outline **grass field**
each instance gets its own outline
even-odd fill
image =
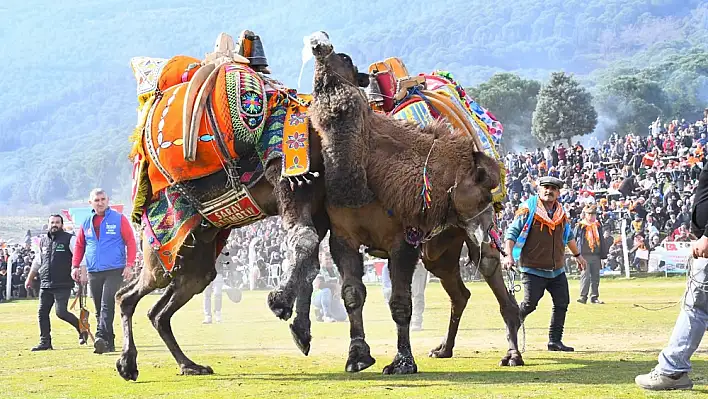
[[[377,364],[358,374],[347,374],[344,370],[348,341],[348,323],[313,323],[313,347],[309,357],[302,356],[292,342],[286,323],[277,320],[265,306],[266,291],[246,292],[241,303],[233,304],[224,296],[224,323],[202,326],[202,296],[196,297],[173,318],[173,330],[186,353],[198,363],[211,365],[216,373],[211,376],[179,376],[176,364],[145,316],[157,296],[149,296],[140,303],[135,317],[135,334],[140,374],[137,382],[124,382],[113,368],[118,354],[94,355],[91,349],[77,346],[75,333],[52,314],[54,351],[33,353],[28,350],[38,341],[37,302],[30,300],[0,304],[0,398],[257,398],[272,397],[443,398],[492,397],[574,398],[703,397],[708,391],[708,359],[705,342],[694,357],[694,392],[647,393],[633,385],[634,376],[648,371],[655,365],[657,354],[668,340],[679,306],[652,312],[633,305],[638,304],[651,308],[666,306],[680,298],[685,282],[681,278],[663,279],[607,280],[600,285],[606,305],[581,305],[573,302],[570,307],[564,342],[576,348],[576,353],[555,354],[544,351],[551,304],[550,297],[544,297],[537,311],[527,319],[526,367],[502,368],[496,365],[506,349],[503,326],[496,302],[484,283],[468,284],[473,294],[462,322],[454,359],[429,359],[426,352],[438,344],[447,326],[448,300],[439,284],[431,283],[426,292],[424,331],[412,333],[412,341],[420,373],[412,376],[381,376],[381,370],[395,355],[395,329],[378,286],[371,286],[365,313],[367,337]],[[571,294],[575,297],[578,281],[571,281]],[[116,332],[121,338],[117,317]]]

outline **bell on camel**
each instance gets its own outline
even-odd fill
[[[381,92],[380,87],[376,78],[373,74],[369,74],[369,85],[365,88],[365,92],[369,102],[370,103],[380,104],[385,100]]]
[[[241,35],[241,39],[239,52],[249,59],[251,68],[259,72],[266,74],[270,74],[270,70],[268,68],[268,63],[260,37],[250,30],[244,30]]]

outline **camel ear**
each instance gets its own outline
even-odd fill
[[[360,87],[364,87],[364,88],[369,86],[369,75],[370,74],[358,72],[360,73],[357,73],[357,85]]]

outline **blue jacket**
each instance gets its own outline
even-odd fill
[[[84,222],[82,227],[86,243],[85,258],[88,272],[97,272],[124,268],[126,264],[126,246],[121,235],[121,220],[122,214],[113,210],[108,208],[100,225],[100,234],[97,240],[93,225],[93,218],[95,215],[95,211]]]

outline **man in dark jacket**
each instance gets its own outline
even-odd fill
[[[41,282],[39,295],[40,303],[38,312],[40,328],[40,343],[31,349],[32,351],[52,350],[50,318],[49,313],[54,305],[57,317],[72,325],[79,335],[79,343],[82,345],[86,343],[87,335],[80,332],[78,318],[67,309],[72,287],[74,283],[71,276],[73,235],[63,231],[63,218],[59,215],[50,215],[48,224],[50,231],[40,240],[40,251],[36,256],[29,274],[24,285],[30,290],[34,277],[38,274]]]
[[[576,245],[568,218],[558,200],[559,192],[564,182],[556,178],[547,176],[540,179],[538,194],[532,197],[520,206],[515,218],[505,233],[505,247],[507,255],[503,261],[503,267],[508,270],[513,268],[517,263],[522,276],[522,283],[524,287],[524,299],[520,306],[520,316],[522,321],[535,310],[545,291],[549,292],[553,300],[553,310],[549,332],[549,341],[547,347],[549,351],[573,351],[574,348],[564,345],[562,339],[567,310],[570,299],[568,284],[564,269],[564,256],[566,247],[571,250],[581,271],[587,265]]]
[[[574,234],[578,248],[588,264],[587,268],[582,272],[580,286],[580,298],[576,301],[583,304],[587,302],[589,291],[592,304],[604,304],[599,299],[599,293],[600,271],[602,268],[602,260],[607,258],[609,249],[603,236],[603,226],[597,219],[596,207],[593,205],[589,205],[584,208],[584,214],[583,219],[578,222]]]

